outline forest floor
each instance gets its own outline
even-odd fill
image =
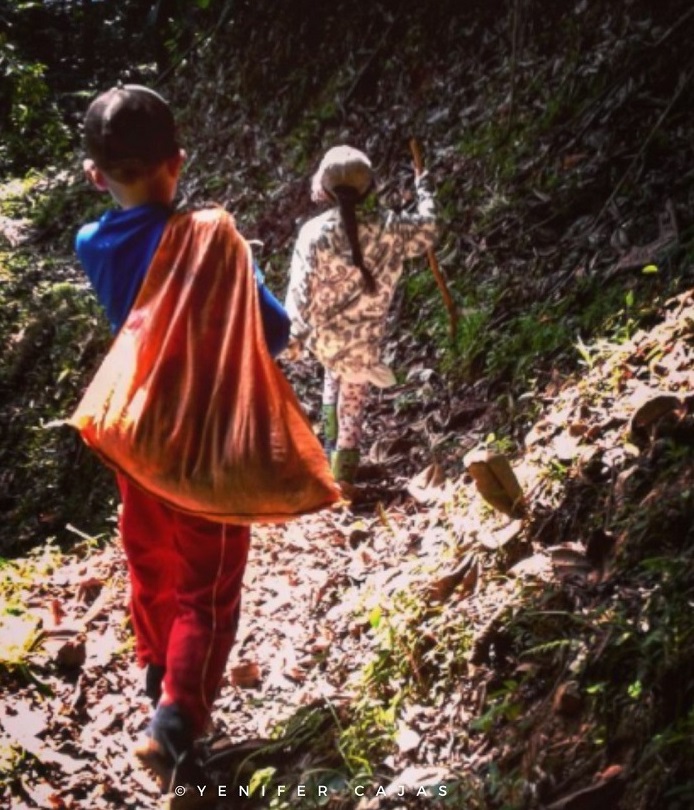
[[[311,53],[314,76],[289,69],[294,56],[281,25],[246,43],[264,57],[220,65],[214,45],[186,63],[167,89],[184,110],[189,159],[182,185],[183,204],[215,197],[234,213],[280,295],[297,222],[310,214],[306,180],[325,143],[346,138],[378,155],[382,201],[411,202],[411,170],[406,135],[425,132],[425,159],[437,182],[444,235],[436,251],[461,313],[455,342],[433,276],[424,261],[409,268],[393,307],[385,354],[399,373],[396,387],[371,394],[360,477],[341,505],[279,527],[255,527],[239,632],[203,751],[218,807],[515,810],[685,810],[694,805],[694,256],[690,34],[693,18],[687,4],[625,3],[581,3],[561,19],[529,13],[515,24],[512,12],[478,23],[463,14],[444,30],[419,9],[417,18],[365,19],[358,35],[372,57],[356,65],[345,34],[346,56],[325,48]],[[130,753],[150,714],[133,654],[126,571],[115,528],[116,496],[110,477],[59,422],[72,408],[108,345],[108,334],[71,251],[75,227],[104,209],[82,186],[75,161],[0,185],[0,513],[0,688],[0,806],[11,808],[154,808],[162,805],[152,780],[136,767]],[[307,356],[292,366],[280,361],[318,430],[320,369]],[[267,54],[282,78],[273,97],[238,102],[236,81],[277,87]],[[233,36],[246,36],[241,17]]]
[[[468,474],[452,479],[435,462],[412,477],[400,475],[409,432],[436,430],[438,412],[421,399],[408,405],[407,430],[395,410],[412,383],[375,399],[368,426],[377,438],[349,502],[280,527],[257,527],[244,594],[243,619],[216,710],[214,730],[204,746],[210,772],[206,790],[219,793],[218,807],[610,807],[640,777],[632,770],[643,756],[643,704],[667,702],[667,695],[650,694],[643,660],[675,598],[691,605],[691,588],[668,597],[668,577],[684,581],[694,562],[683,514],[691,514],[694,498],[693,466],[680,464],[694,433],[691,372],[694,349],[694,293],[670,301],[659,324],[625,342],[597,346],[582,377],[565,381],[549,394],[514,466],[525,495],[525,515],[511,519],[483,501]],[[147,724],[149,709],[133,659],[125,566],[117,538],[83,536],[67,552],[50,543],[2,568],[3,691],[6,697],[0,712],[4,806],[15,808],[156,807],[161,803],[152,781],[133,763],[132,746]],[[621,730],[606,731],[603,698],[608,676],[619,684]],[[453,438],[461,448],[470,447],[492,428],[482,413]],[[603,516],[587,537],[584,530],[590,513]],[[669,571],[666,557],[674,552],[679,574]],[[653,761],[668,756],[666,743]],[[616,653],[607,646],[615,632]],[[315,373],[307,361],[305,379]]]

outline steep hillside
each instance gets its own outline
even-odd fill
[[[691,586],[694,561],[694,327],[693,12],[687,2],[494,2],[278,4],[260,0],[242,6],[181,49],[160,86],[179,108],[188,161],[180,201],[187,206],[215,198],[232,211],[280,295],[297,226],[313,213],[307,181],[326,147],[345,141],[367,150],[378,168],[382,202],[403,207],[411,202],[411,137],[417,137],[438,189],[443,234],[436,253],[460,314],[455,338],[431,270],[424,261],[410,264],[393,310],[387,349],[399,376],[398,387],[374,397],[366,428],[368,458],[350,504],[277,530],[259,529],[246,598],[246,616],[207,752],[210,783],[254,785],[258,807],[318,807],[318,786],[330,788],[325,807],[450,807],[540,810],[684,810],[694,803],[694,630]],[[111,536],[116,499],[108,476],[57,421],[72,407],[109,341],[103,322],[77,270],[70,243],[77,224],[104,207],[81,185],[77,154],[71,165],[5,184],[0,191],[1,489],[0,551],[7,556],[0,623],[15,645],[0,655],[0,681],[14,700],[0,717],[0,788],[13,806],[155,807],[156,797],[128,760],[129,741],[147,720],[129,655],[122,560]],[[505,493],[481,497],[470,452],[507,458],[523,490],[522,508],[510,516]],[[318,419],[318,367],[308,357],[285,368],[312,417]],[[142,66],[128,78],[152,79],[152,66]]]
[[[264,243],[255,249],[274,289],[283,294],[291,245],[299,223],[314,212],[307,195],[309,176],[326,147],[343,140],[367,149],[378,168],[383,202],[405,206],[411,194],[409,138],[416,135],[438,186],[443,232],[437,255],[461,313],[457,338],[450,340],[446,311],[426,263],[412,265],[394,311],[392,354],[403,376],[434,367],[435,404],[442,424],[461,430],[470,416],[486,408],[496,437],[518,447],[534,411],[533,394],[578,364],[577,341],[630,336],[638,325],[657,322],[663,301],[691,284],[691,70],[688,48],[694,22],[686,2],[670,2],[652,10],[647,3],[520,2],[467,9],[448,1],[431,8],[416,3],[330,4],[308,13],[262,1],[245,7],[198,37],[170,68],[164,88],[178,106],[189,160],[182,195],[184,205],[215,198],[234,211],[245,234]],[[3,188],[5,305],[0,323],[5,358],[0,382],[4,448],[10,469],[5,473],[3,546],[27,543],[34,533],[50,536],[66,523],[108,514],[113,496],[106,479],[91,496],[80,483],[100,478],[98,471],[61,430],[37,431],[70,408],[106,338],[91,302],[80,289],[70,243],[78,222],[103,210],[104,203],[83,187],[75,158],[74,170],[49,170]],[[15,221],[30,216],[36,228],[34,240],[23,250]],[[144,65],[118,77],[152,81],[151,66]],[[459,469],[461,455],[451,441],[440,455]],[[418,464],[432,454],[427,445],[415,455]],[[44,504],[38,523],[32,503]],[[305,395],[315,404],[315,385]]]

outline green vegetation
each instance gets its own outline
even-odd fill
[[[73,62],[32,51],[33,32],[55,29],[58,53],[92,24],[96,3],[79,4],[69,21],[34,2],[0,6],[13,28],[0,39],[0,114],[8,132],[0,147],[5,182],[0,188],[0,440],[2,444],[0,554],[7,559],[0,570],[1,632],[0,682],[12,692],[43,687],[28,591],[74,545],[74,528],[97,535],[113,531],[115,499],[110,475],[60,422],[74,407],[111,337],[71,253],[78,224],[99,215],[106,203],[82,184],[76,147],[79,115],[94,90],[121,77],[158,84],[181,112],[181,133],[190,157],[181,192],[189,205],[213,196],[233,211],[245,235],[263,242],[256,252],[280,296],[297,225],[311,213],[306,182],[326,144],[345,139],[369,149],[378,164],[381,202],[408,206],[412,177],[407,139],[417,133],[437,185],[443,232],[436,252],[461,314],[457,336],[451,341],[446,310],[425,258],[409,262],[388,348],[404,391],[378,399],[377,431],[410,441],[390,469],[394,507],[382,491],[374,508],[394,545],[408,535],[407,553],[432,529],[445,536],[408,571],[412,578],[387,592],[363,573],[342,581],[335,600],[354,604],[315,668],[328,670],[336,695],[303,707],[273,730],[278,747],[243,763],[255,796],[275,783],[329,784],[339,797],[364,780],[390,781],[408,766],[467,762],[463,772],[447,774],[451,806],[477,810],[532,810],[600,780],[609,768],[622,768],[623,786],[614,808],[683,810],[694,801],[694,535],[694,496],[691,392],[681,382],[691,355],[692,319],[657,333],[694,279],[691,176],[692,98],[688,4],[578,3],[573,6],[492,2],[474,13],[459,4],[383,3],[355,11],[352,4],[239,4],[217,1],[108,4],[108,21],[92,39],[104,62],[82,44]],[[498,545],[499,515],[475,499],[461,460],[473,443],[507,454],[529,468],[529,515]],[[404,499],[410,476],[422,459],[439,461],[457,490],[445,503]],[[629,425],[638,384],[679,397],[677,410],[638,434]],[[0,749],[0,787],[26,765],[26,751]],[[465,570],[445,598],[431,598],[438,567]],[[656,250],[665,211],[675,212],[679,236]],[[319,806],[313,798],[272,797],[271,808]],[[352,548],[379,531],[363,522]],[[430,372],[425,386],[408,379],[418,368]],[[644,248],[643,259],[620,263],[633,248]],[[556,573],[569,545],[567,572]],[[552,443],[568,436],[569,451]],[[538,563],[529,575],[516,565]],[[159,31],[154,52],[145,42]],[[328,535],[350,533],[339,524]]]
[[[40,681],[40,664],[35,657],[41,641],[41,622],[34,611],[27,607],[27,600],[37,580],[51,574],[60,564],[61,553],[51,543],[34,550],[24,559],[17,561],[0,560],[0,656],[0,683],[17,680],[35,685],[42,692],[48,688]],[[0,782],[3,772],[0,768]]]
[[[3,174],[18,173],[32,166],[37,167],[48,165],[52,161],[64,159],[70,142],[70,133],[52,96],[46,80],[46,66],[38,62],[27,61],[18,54],[16,45],[10,42],[5,34],[0,34],[0,108],[4,133],[0,146],[0,164]]]
[[[5,467],[1,500],[4,516],[0,547],[5,552],[54,533],[56,528],[70,521],[96,532],[113,510],[114,492],[108,474],[82,446],[75,434],[59,424],[76,404],[83,389],[85,377],[93,371],[108,343],[108,333],[93,297],[70,261],[24,247],[13,250],[0,250],[0,344],[3,348],[3,362],[0,368],[0,407]],[[14,212],[24,205],[23,215],[44,208],[39,178],[31,175],[23,184],[10,186],[2,195],[1,211]],[[27,213],[27,200],[33,206]]]

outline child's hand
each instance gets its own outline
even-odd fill
[[[281,353],[281,358],[289,362],[296,362],[300,357],[303,352],[303,345],[297,338],[291,338],[285,350]]]

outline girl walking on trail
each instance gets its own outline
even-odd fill
[[[423,255],[434,244],[437,234],[434,200],[427,173],[415,170],[416,210],[412,213],[387,210],[364,211],[359,208],[376,186],[371,161],[362,151],[344,145],[331,148],[324,156],[312,181],[312,199],[317,202],[328,202],[333,207],[302,225],[292,258],[289,284],[285,306],[291,320],[289,357],[295,357],[302,347],[308,347],[325,369],[322,406],[324,442],[336,480],[352,483],[359,464],[363,416],[370,384],[384,388],[395,384],[393,372],[381,361],[381,347],[389,308],[406,259]]]

